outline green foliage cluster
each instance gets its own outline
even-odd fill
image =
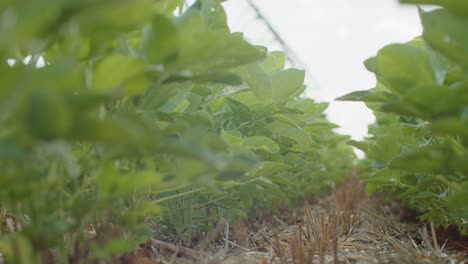
[[[225,12],[218,0],[200,0],[185,10],[182,0],[42,0],[2,0],[0,4],[0,193],[1,219],[13,219],[21,224],[21,232],[13,232],[16,226],[7,225],[0,232],[0,250],[14,263],[40,263],[48,249],[57,249],[57,258],[65,262],[76,241],[86,239],[84,231],[89,224],[115,223],[123,230],[122,239],[103,244],[98,240],[89,241],[96,257],[129,250],[152,235],[146,221],[164,222],[168,233],[182,234],[200,226],[214,223],[221,217],[246,217],[250,208],[267,207],[309,196],[330,189],[334,182],[341,180],[351,165],[354,155],[350,147],[344,143],[348,138],[331,132],[336,126],[327,121],[323,113],[328,105],[299,97],[304,89],[304,71],[296,69],[285,69],[285,55],[280,52],[268,52],[265,47],[251,45],[238,33],[231,33],[227,25]]]
[[[444,1],[432,0],[406,0],[401,2],[428,4],[438,4],[444,7],[427,12],[420,9],[420,15],[424,29],[422,36],[403,44],[392,44],[381,49],[375,57],[368,59],[365,63],[367,69],[375,74],[378,82],[376,87],[368,91],[358,91],[339,98],[340,100],[363,101],[376,114],[376,122],[369,127],[369,131],[372,136],[361,142],[350,141],[352,145],[365,151],[368,159],[372,162],[370,175],[366,178],[368,191],[372,193],[381,190],[387,190],[392,198],[400,199],[423,214],[420,218],[432,220],[437,224],[456,224],[462,227],[468,227],[468,30],[468,2],[463,0],[450,0]]]

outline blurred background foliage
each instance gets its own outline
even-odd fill
[[[323,112],[328,106],[300,96],[304,90],[304,70],[285,68],[285,54],[250,44],[244,40],[242,33],[230,32],[223,8],[218,0],[199,0],[188,8],[179,0],[95,0],[91,1],[53,0],[7,0],[0,3],[0,151],[1,219],[6,219],[0,234],[0,248],[12,263],[40,263],[47,258],[48,250],[53,248],[59,262],[67,262],[82,241],[91,244],[91,256],[103,258],[130,250],[153,235],[148,222],[161,226],[164,234],[179,240],[207,229],[221,218],[247,218],[252,209],[288,204],[331,189],[335,183],[341,181],[349,170],[355,157],[351,147],[344,143],[350,138],[333,133],[335,125],[327,121]],[[104,239],[86,240],[90,226],[103,234],[110,223],[122,230],[111,242]]]

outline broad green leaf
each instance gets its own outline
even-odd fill
[[[320,120],[320,119],[310,123],[305,127],[305,131],[309,133],[322,133],[325,131],[331,131],[332,129],[339,128],[339,126],[333,123],[332,123],[325,119]]]
[[[400,100],[394,99],[388,101],[381,105],[380,110],[388,113],[392,113],[405,116],[412,117],[418,117],[426,119],[430,119],[430,114],[420,110],[416,107],[410,104],[408,104]]]
[[[245,192],[241,192],[240,199],[239,203],[242,208],[248,209],[252,207],[254,203],[254,202],[252,198],[249,193]]]
[[[78,9],[76,16],[76,18],[79,22],[82,30],[87,33],[100,40],[106,39],[102,37],[112,36],[135,29],[136,27],[141,26],[149,20],[153,11],[153,1],[149,0],[141,0],[127,1],[111,0],[109,1],[81,1],[74,5],[67,6],[70,8],[74,8]]]
[[[257,178],[254,180],[260,181],[258,182],[264,183],[268,185],[273,185],[273,182],[269,179],[263,176],[261,176]]]
[[[214,127],[214,121],[212,116],[208,112],[199,110],[200,111],[195,111],[191,112],[186,115],[185,120],[188,120],[191,125],[191,127],[199,127],[199,126],[203,127],[210,128]]]
[[[229,210],[230,214],[232,214],[234,216],[241,217],[239,218],[247,219],[248,217],[247,213],[244,211],[238,208],[234,208],[234,209]]]
[[[184,4],[184,0],[157,0],[154,4],[154,9],[158,12],[163,14],[170,15],[174,13],[177,8],[180,14],[182,11]]]
[[[335,99],[335,100],[342,101],[354,101],[373,102],[383,102],[389,98],[390,94],[386,92],[382,91],[375,91],[365,90],[363,91],[358,91],[352,92],[348,94]]]
[[[443,119],[438,119],[433,121],[430,126],[432,131],[436,134],[447,135],[455,135],[464,137],[468,138],[468,122],[464,122],[461,120],[457,118],[441,118]]]
[[[305,112],[299,109],[288,107],[286,107],[279,105],[280,106],[276,106],[274,111],[273,114],[278,115],[276,114],[293,115],[303,115],[304,113]]]
[[[464,84],[457,87],[441,86],[420,86],[414,87],[406,92],[403,96],[402,100],[407,103],[415,106],[429,114],[431,114],[435,117],[444,117],[450,115],[458,116],[465,108],[468,104],[468,85]]]
[[[403,104],[411,105],[426,113],[430,115],[435,115],[441,113],[437,106],[439,101],[451,96],[451,92],[450,88],[446,87],[437,86],[433,85],[434,86],[417,86],[413,87],[405,92],[402,97]]]
[[[155,187],[161,182],[161,176],[153,171],[135,171],[127,174],[123,174],[119,173],[117,169],[109,166],[106,169],[98,173],[96,177],[96,183],[101,192],[104,197],[108,198],[128,195],[132,195],[133,192],[147,193],[151,191],[150,188]]]
[[[243,140],[242,138],[231,134],[227,132],[223,129],[222,131],[221,129],[221,137],[228,143],[232,145],[237,144],[243,144]]]
[[[346,143],[361,150],[365,152],[367,152],[369,147],[368,143],[367,142],[352,140],[351,140]]]
[[[448,57],[464,68],[468,70],[468,27],[466,26],[468,23],[468,18],[460,17],[444,9],[440,9],[429,12],[421,12],[421,18],[424,29],[423,34],[424,39],[436,50]]]
[[[254,136],[250,137],[244,138],[244,146],[245,146],[253,150],[262,150],[267,151],[273,153],[277,153],[280,149],[280,148],[276,142],[269,138],[264,136]]]
[[[305,118],[315,118],[320,117],[327,108],[329,104],[324,102],[318,103],[313,100],[314,99],[308,98],[301,98],[293,101],[288,104],[288,106],[293,106],[298,109],[304,112],[304,114],[303,114]]]
[[[371,92],[366,90],[364,91],[358,91],[352,92],[346,95],[337,98],[334,100],[343,101],[364,101],[362,100],[373,93]]]
[[[117,92],[123,92],[124,95],[132,96],[141,94],[145,91],[149,84],[148,80],[144,74],[145,66],[142,61],[129,55],[116,53],[108,56],[98,62],[97,63],[94,71],[93,82],[93,87],[96,91],[104,93]]]
[[[201,9],[200,9],[205,25],[208,30],[214,30],[229,33],[230,31],[227,24],[227,17],[225,12],[219,0],[199,0],[201,3]]]
[[[143,219],[147,217],[152,217],[163,214],[162,209],[159,205],[156,204],[152,201],[143,201],[145,202],[140,202],[133,210],[133,212],[131,212],[132,217],[136,217],[138,219]],[[150,191],[152,195],[158,191],[156,188],[160,187],[159,186],[155,187],[151,187],[155,189]]]
[[[189,108],[190,104],[191,103],[187,100],[185,99],[181,101],[173,110],[173,112],[180,112],[178,113],[184,112]]]
[[[252,118],[253,114],[249,107],[242,103],[236,100],[230,99],[232,98],[227,98],[227,103],[233,115],[238,121],[243,122],[248,122],[252,120]]]
[[[292,120],[283,115],[275,115],[272,117],[279,121],[290,126],[295,128],[299,128],[298,124],[297,124]]]
[[[468,2],[464,0],[400,0],[401,3],[420,4],[424,4],[437,5],[445,7],[449,10],[453,12],[463,16],[468,17]]]
[[[55,91],[45,88],[38,88],[32,91],[27,100],[25,115],[25,124],[30,134],[38,139],[49,140],[60,138],[62,138],[68,135],[72,127],[72,114],[69,108],[66,104],[63,96]]]
[[[277,51],[273,51],[269,53],[267,57],[264,61],[260,63],[260,65],[265,72],[269,74],[271,74],[277,71],[283,70],[285,66],[286,58],[284,52]]]
[[[75,122],[73,129],[74,133],[72,136],[77,140],[86,140],[95,143],[100,143],[117,148],[124,148],[128,152],[134,154],[133,152],[144,152],[148,150],[154,151],[159,143],[159,130],[157,129],[155,124],[140,116],[140,118],[135,118],[139,115],[129,112],[131,113],[122,113],[114,115],[101,119],[93,119],[87,118]]]
[[[369,176],[365,178],[366,186],[366,191],[369,195],[374,193],[378,191],[395,185],[399,180],[398,178],[399,174],[397,171],[392,170],[388,168],[384,168],[384,169],[377,170],[374,172]]]
[[[35,255],[31,241],[30,243],[30,238],[25,234],[17,234],[13,235],[3,235],[0,241],[0,246],[2,249],[4,255],[10,260],[16,262],[20,262],[26,264],[32,264],[36,263],[40,261],[38,257],[33,255]],[[17,254],[18,250],[22,251],[21,255]]]
[[[180,54],[174,66],[180,69],[190,70],[195,75],[207,71],[226,69],[251,63],[261,60],[265,57],[265,52],[243,40],[242,36],[214,31],[208,31],[181,37],[181,45]]]
[[[217,113],[218,111],[225,110],[225,105],[226,99],[224,98],[213,98],[215,99],[211,100],[210,101],[208,104],[210,111],[214,113]]]
[[[47,36],[46,32],[53,26],[56,19],[60,13],[60,9],[62,0],[51,0],[47,1],[14,1],[9,3],[9,1],[2,1],[0,11],[5,19],[6,23],[2,25],[0,32],[0,51],[15,50],[16,54],[21,49],[26,49],[25,52],[28,53],[33,54],[41,52],[45,46],[43,38]],[[37,11],[41,9],[41,13]]]
[[[289,124],[285,124],[281,122],[276,122],[268,125],[269,129],[278,137],[284,137],[288,138],[297,143],[301,146],[307,149],[309,149],[314,146],[316,146],[316,144],[309,134],[308,136],[308,134],[303,130],[304,129],[291,127]]]
[[[272,103],[272,99],[262,99],[256,96],[253,92],[254,91],[246,90],[242,90],[231,95],[230,97],[235,100],[249,107],[252,107],[260,105],[268,104]]]
[[[188,80],[192,80],[195,82],[199,82],[203,84],[205,84],[208,82],[233,85],[241,85],[242,83],[242,79],[236,74],[231,73],[233,72],[227,71],[211,71],[205,73],[194,76],[190,78],[185,79]]]
[[[166,64],[176,60],[179,50],[180,41],[179,34],[176,27],[171,20],[161,15],[155,15],[152,20],[151,26],[147,29],[145,39],[143,45],[143,49],[147,57],[148,61],[152,64]]]
[[[436,83],[436,77],[430,61],[429,55],[423,49],[407,44],[391,44],[380,50],[377,57],[379,73],[379,76],[385,80],[385,86],[398,93],[401,93],[415,85],[431,85]]]
[[[24,67],[18,66],[10,67],[6,65],[0,65],[0,70],[3,76],[0,82],[0,106],[3,111],[7,110],[7,111],[11,110],[8,108],[14,105],[14,100],[10,99],[13,94],[15,90],[18,91],[17,85],[26,74]]]
[[[378,77],[379,73],[378,58],[376,57],[372,57],[364,61],[364,65],[368,71],[375,73]]]
[[[448,153],[436,148],[427,147],[423,148],[417,149],[408,153],[404,153],[393,159],[389,165],[390,168],[395,169],[399,169],[416,172],[437,173],[443,173],[446,169],[446,164],[449,157]]]
[[[275,101],[280,102],[284,102],[290,98],[294,96],[300,95],[303,91],[305,87],[303,85],[305,77],[305,73],[303,70],[293,69],[288,69],[281,71],[275,72],[271,77],[273,97]]]
[[[253,176],[260,176],[269,177],[272,175],[280,173],[287,170],[291,169],[291,167],[284,163],[277,162],[265,161],[266,162],[262,162],[259,168],[253,171]]]
[[[46,65],[38,69],[34,73],[30,73],[28,83],[29,86],[44,86],[53,88],[59,91],[68,92],[76,91],[78,87],[79,88],[85,87],[85,75],[83,67],[77,64],[66,61],[62,63],[61,62],[57,62],[51,65]]]
[[[467,201],[468,193],[468,181],[466,181],[456,186],[456,190],[454,192],[449,198],[449,199],[448,203],[451,208],[455,210],[464,210],[464,211],[468,210],[468,205]]]
[[[133,249],[135,245],[129,241],[127,240],[121,239],[117,239],[119,240],[111,240],[105,244],[104,251],[108,254],[113,255],[122,254],[132,250]]]
[[[235,70],[235,71],[249,87],[256,96],[257,98],[262,99],[271,99],[273,94],[272,89],[272,82],[269,75],[265,73],[258,63],[254,63],[239,68]]]

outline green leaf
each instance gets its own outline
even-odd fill
[[[112,240],[106,243],[104,249],[104,250],[107,254],[112,255],[122,254],[130,251],[135,245],[129,241],[124,239],[121,239],[117,240]]]
[[[366,142],[351,140],[345,143],[347,143],[347,144],[357,148],[365,152],[367,152],[369,147],[368,143]]]
[[[32,264],[37,263],[38,260],[33,249],[33,247],[29,237],[25,234],[16,234],[14,235],[4,235],[0,240],[0,246],[3,252],[8,259],[15,262],[27,264]],[[21,255],[17,254],[19,249],[21,251]]]
[[[254,204],[254,202],[251,196],[248,192],[242,191],[242,188],[241,190],[240,201],[239,203],[242,208],[247,209],[251,208]]]
[[[400,100],[394,99],[395,100],[390,100],[381,105],[380,110],[388,113],[392,113],[405,116],[412,117],[418,117],[426,119],[430,119],[430,115],[427,113],[418,109],[418,108],[410,104],[408,104]]]
[[[406,91],[402,97],[403,104],[411,105],[417,108],[422,111],[429,113],[437,114],[436,110],[437,102],[450,94],[450,90],[447,89],[447,87],[433,86],[416,86]]]
[[[468,2],[464,0],[400,0],[401,3],[420,4],[424,4],[437,5],[442,6],[455,13],[460,15],[467,16],[468,16]]]
[[[455,210],[464,210],[464,211],[468,210],[468,205],[467,201],[468,193],[468,181],[465,181],[460,184],[456,186],[456,190],[454,192],[449,198],[448,205],[449,203],[450,208],[454,209]]]
[[[468,122],[464,122],[461,120],[457,118],[445,118],[441,119],[438,119],[433,121],[430,126],[432,131],[436,134],[443,135],[455,135],[464,137],[468,138]]]
[[[227,17],[225,12],[219,0],[201,0],[201,14],[204,20],[204,23],[207,29],[212,30],[220,31],[228,33],[230,32],[227,22]]]
[[[68,135],[72,127],[72,113],[66,104],[62,95],[50,89],[44,88],[36,88],[29,96],[26,107],[25,118],[25,123],[30,134],[40,139],[49,140],[64,137]]]
[[[213,32],[210,31],[206,32],[201,32],[197,34],[183,35],[180,42],[181,47],[179,56],[174,66],[179,69],[184,69],[189,70],[195,75],[208,71],[227,69],[259,61],[265,57],[265,51],[251,45],[242,38],[242,36],[215,31]]]
[[[246,212],[238,208],[235,208],[228,211],[234,216],[236,216],[244,219],[248,219],[248,216]]]
[[[236,100],[230,99],[232,98],[227,98],[227,103],[229,106],[233,115],[238,121],[243,122],[247,122],[252,120],[252,118],[253,112],[244,104]]]
[[[303,85],[305,77],[305,73],[303,70],[295,69],[286,69],[288,70],[279,71],[275,73],[271,76],[273,97],[275,101],[279,102],[283,102],[287,100],[292,97],[297,96],[301,94],[305,88]]]
[[[428,147],[422,148],[406,153],[401,154],[390,162],[389,167],[393,169],[399,169],[416,172],[437,173],[441,173],[445,171],[447,162],[449,157],[448,153],[437,148]]]
[[[155,15],[152,20],[151,27],[146,30],[145,35],[145,39],[143,43],[143,50],[147,56],[148,61],[152,64],[166,64],[176,60],[179,50],[180,41],[179,34],[176,27],[171,20],[161,15]]]
[[[256,96],[257,98],[262,99],[271,99],[273,94],[272,89],[272,82],[269,75],[265,73],[258,63],[254,63],[239,68],[235,70],[235,71],[249,87]]]
[[[277,51],[273,51],[269,53],[267,57],[264,61],[260,63],[260,65],[265,72],[269,74],[271,74],[277,71],[283,70],[285,66],[286,58],[284,52]]]
[[[286,171],[291,169],[291,167],[284,163],[268,161],[265,161],[261,163],[260,167],[253,172],[253,176],[259,176],[270,177],[270,176],[281,172]]]
[[[373,93],[369,91],[364,90],[366,91],[358,91],[352,92],[348,94],[335,99],[335,100],[342,101],[364,101],[362,100]]]
[[[221,137],[228,143],[232,145],[237,144],[243,144],[243,140],[242,138],[231,134],[227,132],[223,129],[222,131],[221,129]]]
[[[371,57],[364,61],[364,65],[368,71],[375,73],[377,75],[379,74],[378,67],[378,62],[377,57]]]
[[[209,128],[213,128],[214,126],[214,121],[212,115],[205,111],[196,111],[188,113],[184,116],[184,120],[188,121],[188,122],[192,128],[198,127]]]
[[[0,105],[4,111],[7,110],[5,107],[10,107],[14,106],[15,101],[10,99],[14,94],[14,92],[18,90],[16,87],[17,83],[25,76],[25,70],[23,67],[19,66],[10,67],[6,65],[0,65],[0,70],[3,76],[0,82]]]
[[[269,138],[264,136],[254,136],[250,137],[244,138],[244,146],[245,146],[253,150],[262,150],[267,151],[273,153],[277,153],[280,149],[280,148],[276,142]]]
[[[440,9],[429,12],[421,12],[421,18],[424,29],[423,34],[424,39],[436,50],[450,58],[464,68],[468,70],[468,18],[464,18],[456,15],[444,9]]]
[[[399,181],[398,177],[399,173],[396,171],[390,170],[389,168],[385,168],[383,169],[379,169],[374,172],[369,176],[365,178],[366,186],[366,191],[369,195],[374,193],[382,189],[387,188],[391,186],[394,186]]]
[[[297,124],[292,120],[288,118],[283,115],[275,115],[272,117],[279,121],[290,126],[294,128],[299,128],[298,124]]]
[[[154,5],[154,9],[159,13],[165,14],[168,15],[172,15],[178,7],[179,11],[179,15],[182,11],[184,4],[184,0],[158,0],[152,5]]]
[[[76,2],[77,4],[65,6],[71,10],[63,11],[65,15],[67,11],[73,14],[73,10],[78,13],[75,15],[80,24],[80,29],[93,37],[93,40],[104,40],[119,34],[135,29],[135,27],[141,26],[148,21],[152,14],[153,10],[153,1],[149,0],[121,1],[117,0],[112,0],[108,1],[84,1]]]
[[[335,99],[335,100],[342,101],[354,101],[373,102],[383,102],[389,98],[390,94],[386,92],[382,91],[375,91],[365,90],[363,91],[356,91]]]
[[[94,73],[93,84],[93,89],[101,93],[118,92],[123,92],[124,95],[132,96],[142,94],[148,86],[148,79],[144,76],[145,64],[140,60],[128,55],[116,53],[108,56],[98,62],[97,62]]]
[[[127,174],[121,174],[115,167],[111,166],[107,166],[103,171],[99,172],[96,176],[96,184],[100,191],[100,192],[105,198],[118,197],[118,196],[125,197],[125,195],[131,195],[135,192],[144,193],[152,192],[151,188],[154,188],[161,183],[161,176],[153,171],[137,171],[131,172]]]
[[[407,44],[391,44],[380,50],[377,57],[379,73],[379,78],[382,78],[386,87],[398,93],[401,93],[415,85],[431,85],[436,83],[436,77],[430,61],[429,56],[423,49]]]
[[[203,84],[207,83],[208,82],[224,84],[235,85],[241,85],[242,83],[242,79],[236,74],[231,73],[233,72],[227,71],[211,71],[198,75],[194,76],[191,78],[187,78],[187,80],[192,80],[195,82],[199,82]]]

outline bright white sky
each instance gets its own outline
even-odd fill
[[[375,77],[364,68],[362,61],[376,54],[379,49],[388,44],[398,42],[405,42],[421,34],[421,27],[416,7],[398,4],[397,0],[291,0],[287,1],[273,0],[253,0],[261,11],[306,66],[309,77],[307,81],[308,88],[306,95],[320,101],[331,102],[327,113],[330,120],[340,126],[339,133],[351,135],[356,140],[362,139],[367,133],[367,125],[375,120],[370,111],[362,103],[344,102],[333,102],[333,99],[352,91],[372,88],[375,84]],[[281,49],[249,7],[246,0],[229,0],[224,3],[228,17],[231,30],[244,32],[246,38],[254,44],[266,45],[272,50]]]

